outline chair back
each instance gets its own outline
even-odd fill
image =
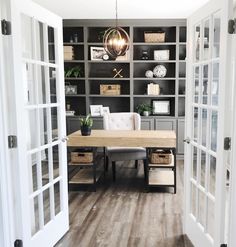
[[[122,113],[108,113],[104,114],[103,119],[103,125],[105,130],[140,130],[141,126],[141,118],[139,114],[137,113],[129,112],[126,112]]]

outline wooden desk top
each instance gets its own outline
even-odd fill
[[[91,136],[81,136],[80,130],[73,133],[68,136],[69,139],[66,146],[73,147],[105,147],[109,146],[118,147],[145,147],[176,148],[176,135],[174,131],[168,131],[146,130],[137,130],[133,131],[125,130],[119,131],[121,130],[92,130]]]

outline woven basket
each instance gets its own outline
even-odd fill
[[[71,162],[74,163],[89,163],[93,162],[93,153],[91,152],[71,152]]]
[[[160,43],[165,42],[165,32],[152,33],[150,32],[145,32],[144,35],[144,39],[146,43]]]
[[[151,153],[151,163],[156,164],[171,164],[172,160],[172,153],[170,152],[166,153],[168,152],[158,150]]]

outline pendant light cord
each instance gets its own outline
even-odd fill
[[[116,29],[118,26],[118,5],[117,0],[116,1]]]

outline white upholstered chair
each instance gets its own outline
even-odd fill
[[[146,152],[145,148],[139,147],[107,147],[107,165],[108,167],[111,162],[112,164],[113,179],[115,182],[116,178],[116,161],[120,161],[135,160],[135,165],[137,168],[138,160],[143,160],[144,168],[144,174],[145,172],[145,168]],[[107,130],[140,130],[141,126],[141,118],[139,114],[135,113],[130,113],[127,112],[123,113],[108,113],[104,115],[103,119],[104,129]],[[145,176],[146,178],[146,173]]]

